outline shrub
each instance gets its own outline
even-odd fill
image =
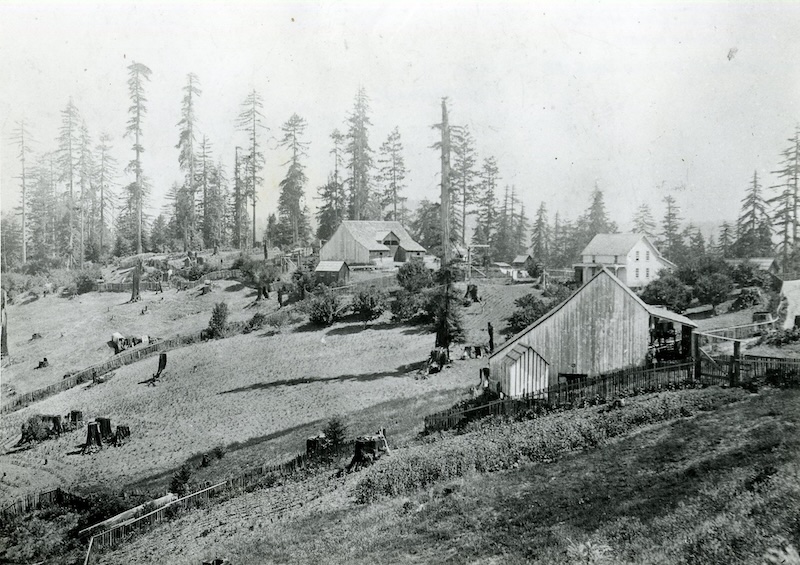
[[[423,289],[433,286],[433,272],[429,269],[420,261],[408,261],[399,268],[397,276],[398,284],[407,291],[413,293],[418,292]]]
[[[180,468],[172,477],[169,488],[171,492],[181,497],[189,493],[190,488],[189,487],[192,475],[192,470],[190,466],[185,463]]]
[[[96,282],[102,275],[100,269],[96,267],[89,269],[80,271],[75,274],[74,281],[77,294],[82,294],[93,291],[95,288]]]
[[[315,325],[322,326],[328,326],[340,319],[346,309],[342,307],[340,298],[325,286],[321,291],[315,294],[309,301],[306,307],[310,322]]]
[[[550,299],[550,304],[553,305],[559,304],[571,296],[572,292],[567,286],[559,283],[550,283],[542,293],[542,297]]]
[[[227,320],[229,311],[227,303],[223,302],[214,305],[207,332],[210,339],[215,339],[224,337],[227,326]]]
[[[380,317],[386,309],[387,301],[387,293],[371,285],[369,288],[363,289],[358,292],[353,299],[352,308],[354,312],[360,319],[366,323]]]
[[[660,305],[679,313],[685,310],[690,304],[692,297],[692,293],[688,286],[675,276],[670,274],[666,274],[648,284],[642,293],[641,297],[644,302],[654,305]]]
[[[507,318],[508,324],[505,332],[515,334],[521,331],[537,320],[542,316],[549,311],[549,306],[533,294],[527,294],[515,300],[515,304],[518,308],[511,316]]]
[[[50,428],[44,421],[42,416],[37,414],[28,418],[28,419],[22,426],[22,434],[21,443],[34,443],[46,440],[50,437]]]
[[[753,264],[745,262],[738,265],[730,271],[731,278],[736,285],[743,287],[756,286],[764,288],[769,288],[772,283],[771,278],[769,274],[759,269]]]
[[[756,288],[743,288],[731,306],[731,310],[736,311],[746,309],[761,304],[761,296],[759,290]]]
[[[726,300],[733,289],[733,283],[731,278],[724,274],[716,273],[715,274],[699,277],[694,289],[694,293],[701,303],[711,304],[714,309],[720,304]]]
[[[221,446],[217,446],[212,450],[212,454],[218,459],[222,459],[224,456],[225,452],[223,447]]]
[[[297,269],[292,275],[292,298],[295,300],[305,300],[306,294],[313,291],[316,285],[313,275],[310,271],[303,269]]]
[[[391,305],[392,318],[397,321],[407,322],[412,321],[416,321],[425,316],[427,298],[421,293],[413,293],[404,289],[402,289],[396,293]]]
[[[257,312],[246,324],[243,333],[250,333],[258,330],[264,327],[267,322],[268,318],[265,314],[261,312]]]

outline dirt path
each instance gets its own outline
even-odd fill
[[[784,329],[790,329],[794,327],[795,317],[800,315],[800,280],[793,281],[784,281],[782,287],[781,292],[788,300],[787,315],[784,324]]]

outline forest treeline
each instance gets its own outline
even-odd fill
[[[12,214],[5,210],[1,220],[2,267],[5,271],[29,263],[76,267],[134,253],[191,250],[216,247],[247,248],[260,241],[285,249],[326,242],[343,220],[397,220],[405,224],[421,244],[435,254],[442,248],[438,190],[411,211],[406,194],[408,172],[400,128],[396,125],[375,151],[370,140],[372,121],[369,96],[360,87],[342,125],[323,140],[312,140],[329,146],[331,168],[325,184],[310,188],[306,172],[309,143],[306,120],[295,112],[278,127],[278,150],[285,154],[277,210],[268,215],[265,233],[256,233],[256,201],[264,180],[266,115],[262,96],[255,89],[245,96],[233,127],[240,131],[246,141],[237,147],[231,163],[214,152],[213,140],[204,135],[196,109],[203,90],[199,77],[189,72],[175,102],[181,104],[181,117],[175,128],[175,157],[184,177],[169,188],[166,204],[158,214],[148,215],[153,171],[144,170],[142,163],[148,128],[164,126],[147,122],[147,89],[152,73],[148,66],[135,62],[128,66],[127,122],[109,125],[106,131],[90,132],[79,108],[69,99],[60,114],[61,123],[46,150],[34,151],[27,121],[17,121],[13,139],[18,150],[20,199]],[[449,213],[451,238],[455,244],[482,244],[477,253],[487,261],[507,261],[519,253],[530,252],[538,263],[551,267],[569,267],[594,234],[619,231],[604,204],[603,192],[595,185],[585,211],[572,219],[556,211],[551,215],[543,201],[530,219],[519,195],[538,188],[504,185],[500,165],[494,156],[479,157],[476,142],[468,126],[450,125],[451,152]],[[632,230],[650,236],[669,259],[679,263],[689,255],[712,253],[726,257],[749,257],[779,254],[787,271],[798,264],[798,178],[800,174],[800,124],[779,152],[769,182],[755,174],[730,193],[733,199],[743,196],[740,216],[721,225],[717,233],[706,239],[697,227],[684,221],[674,195],[666,193],[658,221],[652,208],[644,203],[626,223],[632,222]],[[113,158],[113,132],[122,132],[130,159],[123,167]],[[312,197],[318,201],[313,221],[307,203]]]

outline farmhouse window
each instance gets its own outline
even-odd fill
[[[640,259],[640,253],[641,252],[637,251],[635,253],[635,261],[639,261]]]
[[[650,259],[650,252],[648,249],[646,252],[645,258],[648,262]]]
[[[638,279],[639,277],[639,270],[637,267],[635,270],[635,278]]]
[[[645,278],[649,279],[650,275],[650,270],[651,269],[647,268],[645,270]]]

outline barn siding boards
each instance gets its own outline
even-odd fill
[[[502,382],[501,387],[510,386],[509,365],[506,360],[518,344],[530,348],[549,365],[548,380],[550,385],[557,384],[559,374],[583,374],[591,376],[645,364],[649,345],[649,326],[651,314],[647,306],[607,270],[603,270],[573,295],[528,328],[501,346],[490,359],[490,383]]]
[[[404,254],[407,258],[420,257],[425,254],[425,249],[412,239],[400,222],[388,221],[343,221],[329,241],[325,243],[320,251],[320,261],[344,261],[351,265],[360,264],[369,264],[373,261],[387,260],[394,261],[396,257]],[[403,254],[397,255],[396,250],[403,248]]]

